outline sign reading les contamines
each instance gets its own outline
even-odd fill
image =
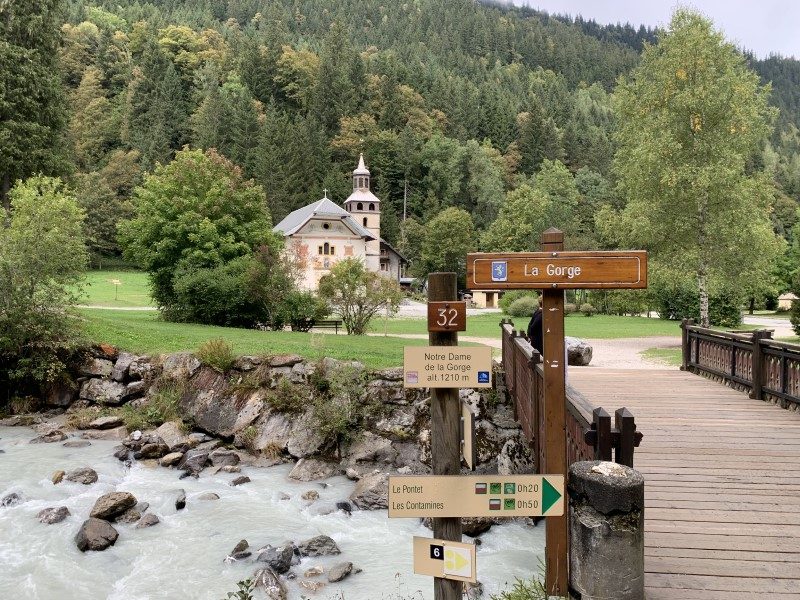
[[[593,252],[561,251],[556,252],[506,253],[472,253],[467,256],[467,286],[472,289],[540,289],[544,288],[581,289],[606,288],[610,289],[647,288],[647,251],[599,251]]]

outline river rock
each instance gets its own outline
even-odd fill
[[[135,358],[128,368],[127,377],[133,380],[137,380],[148,381],[152,378],[154,370],[149,358],[145,356],[141,356]]]
[[[81,438],[91,440],[120,441],[125,440],[128,434],[127,428],[123,425],[112,429],[98,430],[88,430],[81,433]]]
[[[183,453],[179,452],[173,452],[168,454],[167,454],[160,459],[159,462],[160,466],[169,467],[177,465],[183,457]]]
[[[196,474],[200,472],[206,466],[210,452],[206,450],[196,448],[186,452],[181,460],[178,464],[178,469],[190,472]]]
[[[315,423],[312,411],[308,411],[292,421],[292,425],[290,433],[286,443],[286,448],[291,455],[296,458],[302,458],[313,455],[319,451],[326,441],[319,428]]]
[[[113,368],[113,364],[111,360],[93,357],[89,357],[79,366],[80,374],[85,376],[106,378],[112,375]]]
[[[380,463],[391,464],[397,456],[397,452],[392,446],[391,440],[367,431],[361,434],[346,450],[346,458],[345,463],[349,466],[359,463],[369,462],[370,463]]]
[[[354,565],[350,562],[342,562],[334,565],[328,570],[328,581],[332,583],[341,581],[351,574]]]
[[[285,367],[291,367],[303,361],[302,357],[298,355],[294,354],[289,354],[285,355],[279,355],[270,357],[269,361],[269,365],[276,368]]]
[[[61,470],[57,470],[53,475],[51,479],[52,483],[55,485],[59,484],[63,479],[65,475],[65,471]]]
[[[112,362],[118,357],[118,349],[114,346],[105,342],[101,342],[92,346],[91,351],[95,357],[108,360]]]
[[[303,458],[298,461],[295,466],[290,472],[288,478],[305,482],[328,478],[340,472],[338,466],[328,462],[313,458]]]
[[[352,511],[352,507],[350,503],[345,501],[340,501],[335,503],[335,506],[337,510],[341,510],[349,515]]]
[[[35,438],[28,442],[32,444],[45,443],[50,443],[59,442],[67,439],[67,435],[63,431],[56,429],[54,429]]]
[[[315,577],[324,573],[324,567],[317,565],[307,568],[303,575],[306,578],[310,578]]]
[[[94,469],[87,467],[82,467],[71,471],[65,475],[64,479],[85,485],[89,485],[98,481],[98,474]]]
[[[181,489],[178,493],[178,495],[175,502],[175,506],[176,510],[181,510],[185,508],[186,504],[186,495],[185,490]]]
[[[376,430],[383,434],[393,438],[403,440],[412,438],[415,432],[414,426],[416,421],[416,409],[412,406],[402,406],[396,407],[386,416],[378,421],[375,426]]]
[[[52,507],[44,509],[37,514],[37,517],[42,524],[53,524],[61,522],[71,514],[66,506],[62,506],[60,507]]]
[[[133,354],[122,352],[118,356],[116,363],[115,363],[111,373],[111,377],[114,381],[123,382],[127,376],[129,368],[136,358]]]
[[[243,552],[249,548],[249,543],[246,539],[242,539],[235,545],[233,549],[230,553],[231,556],[239,553]]]
[[[188,443],[188,439],[184,432],[182,424],[176,421],[168,421],[159,426],[155,431],[155,435],[161,438],[164,443],[169,447],[170,451],[172,451],[179,446]]]
[[[119,523],[128,524],[134,523],[140,520],[142,516],[141,512],[135,507],[129,509],[121,515],[116,518],[115,522]]]
[[[256,561],[268,564],[276,573],[281,574],[286,573],[291,567],[294,554],[294,548],[293,544],[286,544],[276,547],[268,546],[259,553]]]
[[[115,446],[113,456],[121,461],[127,460],[131,451],[125,445]]]
[[[192,353],[185,352],[181,353],[175,353],[167,355],[162,365],[162,370],[163,376],[177,380],[187,379],[192,377],[201,366],[201,362]]]
[[[585,341],[575,337],[565,336],[565,343],[568,359],[568,365],[581,366],[588,366],[592,358],[593,354],[592,346]]]
[[[96,502],[90,513],[90,517],[100,519],[111,521],[132,507],[136,505],[137,501],[133,494],[126,492],[113,492],[101,496]]]
[[[241,472],[241,468],[237,465],[225,465],[223,466],[218,468],[219,472],[230,473],[239,473]]]
[[[297,545],[299,552],[302,556],[309,556],[314,557],[318,556],[339,555],[341,551],[334,540],[328,536],[324,535],[319,535],[301,542]]]
[[[388,473],[381,472],[368,475],[359,480],[349,498],[353,505],[363,510],[372,510],[388,508],[388,485],[389,477]]]
[[[287,592],[283,583],[275,572],[269,567],[264,567],[255,571],[253,575],[253,580],[257,588],[261,589],[268,600],[286,600],[287,596]]]
[[[528,445],[518,437],[516,437],[506,441],[497,459],[498,475],[509,475],[535,473],[535,458]]]
[[[299,582],[299,586],[303,588],[307,589],[313,592],[317,592],[325,586],[325,583],[320,581],[315,581],[303,580]]]
[[[157,524],[160,522],[159,518],[155,514],[151,513],[147,513],[140,519],[136,526],[136,529],[148,528]]]
[[[313,502],[319,499],[320,496],[318,491],[314,490],[308,490],[301,495],[301,499]]]
[[[79,398],[100,404],[115,405],[122,404],[126,396],[126,387],[121,383],[106,379],[90,379],[82,385]]]
[[[242,485],[242,484],[251,482],[250,478],[246,476],[240,476],[231,481],[230,484],[232,486],[237,486]]]
[[[14,506],[21,503],[23,500],[21,495],[17,493],[10,493],[3,497],[0,501],[0,506],[5,507],[9,507]]]
[[[134,458],[138,460],[149,459],[157,459],[162,457],[169,453],[169,447],[165,444],[161,438],[157,438],[157,441],[143,445],[140,450],[134,453]]]
[[[209,454],[209,458],[213,466],[236,466],[240,461],[240,457],[234,450],[217,449]]]
[[[263,363],[262,357],[254,356],[246,356],[239,356],[234,362],[233,367],[236,370],[242,372],[248,372],[254,370]]]
[[[91,446],[91,442],[87,440],[68,440],[62,444],[62,447],[75,449],[80,448],[89,447]]]
[[[70,406],[78,396],[78,385],[70,378],[63,379],[65,380],[60,379],[48,385],[44,395],[45,403],[49,406],[54,406],[60,408],[66,408]]]
[[[127,384],[125,388],[125,398],[129,399],[138,397],[144,394],[145,390],[146,392],[145,381],[133,381]]]
[[[218,494],[211,492],[207,492],[198,496],[197,499],[201,501],[208,501],[219,500],[220,498]]]
[[[83,553],[88,550],[97,551],[101,551],[115,544],[118,537],[118,531],[106,521],[98,518],[90,518],[84,522],[75,538],[76,545]]]
[[[118,416],[105,416],[97,418],[89,423],[89,429],[109,429],[121,426],[123,423],[122,417]]]

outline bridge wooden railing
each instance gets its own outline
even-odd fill
[[[800,345],[780,342],[771,339],[773,331],[764,329],[751,332],[724,332],[696,326],[691,319],[682,321],[682,369],[717,379],[738,389],[749,392],[752,398],[772,400],[786,407],[793,403],[800,404]]]
[[[615,462],[633,467],[634,447],[639,445],[643,434],[636,431],[634,416],[625,408],[617,409],[613,428],[610,415],[601,407],[593,407],[589,400],[568,384],[566,398],[567,404],[566,443],[568,464],[585,460],[612,460],[612,449]],[[533,449],[537,471],[544,466],[547,449],[545,443],[544,371],[541,362],[541,356],[530,344],[524,333],[513,330],[513,323],[504,319],[501,323],[502,337],[502,358],[506,387],[514,402],[515,414],[521,425],[523,432]]]

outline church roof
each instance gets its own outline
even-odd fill
[[[390,244],[384,238],[380,238],[380,245],[386,247],[390,251],[397,255],[402,262],[406,263],[410,262],[399,251]]]
[[[355,189],[346,200],[345,203],[353,202],[376,203],[380,203],[379,198],[374,195],[370,190],[364,189]]]
[[[345,210],[326,197],[318,201],[293,211],[274,227],[273,231],[282,233],[287,236],[299,231],[311,218],[327,218],[333,220],[340,220],[358,236],[370,240],[375,240],[374,235],[361,225]]]
[[[359,163],[357,167],[353,172],[353,175],[369,175],[370,173],[365,164],[363,154],[364,153],[360,154]]]

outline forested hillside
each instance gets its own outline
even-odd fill
[[[600,26],[591,21],[556,18],[531,10],[462,0],[391,2],[372,0],[150,0],[68,0],[59,67],[68,102],[67,151],[71,168],[70,181],[92,218],[86,220],[92,249],[99,254],[117,254],[116,223],[130,214],[129,194],[157,162],[167,163],[182,146],[216,148],[264,187],[273,221],[321,196],[325,187],[334,201],[344,199],[359,151],[363,151],[373,174],[373,187],[383,201],[383,235],[413,259],[419,272],[443,265],[434,245],[422,243],[433,234],[426,225],[446,207],[461,208],[471,215],[482,249],[518,249],[535,246],[538,225],[547,222],[564,227],[575,245],[602,246],[605,242],[596,230],[595,216],[602,207],[620,208],[610,163],[615,151],[612,94],[618,78],[637,66],[642,45],[657,41],[655,30],[624,25]],[[776,131],[751,160],[751,169],[766,169],[776,182],[774,228],[790,240],[800,193],[799,62],[775,57],[749,63],[764,79],[773,81],[772,103],[780,109]],[[531,225],[529,235],[508,232],[515,222]]]

